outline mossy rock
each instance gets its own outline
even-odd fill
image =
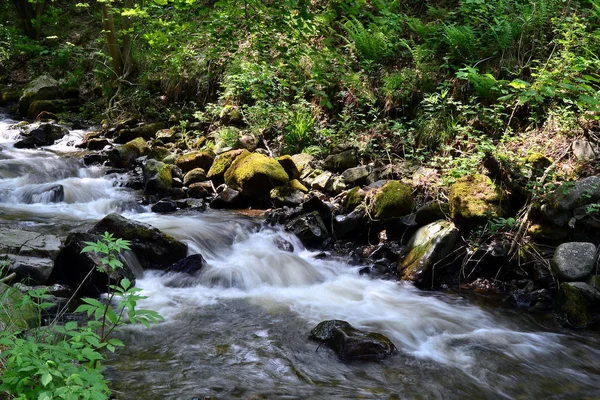
[[[289,155],[285,155],[278,157],[277,160],[281,165],[287,173],[289,177],[289,179],[293,180],[294,179],[298,179],[300,176],[300,172],[291,156]]]
[[[349,212],[353,210],[363,202],[366,196],[366,193],[358,187],[354,187],[346,193],[346,195],[342,201],[342,205],[345,210]]]
[[[206,180],[207,176],[205,170],[201,168],[196,168],[186,173],[183,180],[183,184],[184,186],[188,186],[192,184],[202,182]]]
[[[193,169],[197,168],[201,168],[205,170],[205,171],[210,169],[212,165],[215,158],[213,153],[209,151],[196,151],[190,153],[184,154],[180,156],[176,159],[175,163],[183,172],[187,172]]]
[[[148,158],[160,161],[162,161],[168,156],[172,153],[171,152],[168,148],[161,146],[153,146],[150,151],[148,155]]]
[[[56,113],[62,112],[65,108],[65,100],[36,100],[31,103],[28,108],[26,116],[30,118],[36,118],[39,114],[43,112]]]
[[[241,157],[245,157],[251,154],[248,150],[242,149],[236,150],[231,150],[227,152],[220,154],[215,158],[211,167],[207,175],[208,178],[218,183],[224,182],[223,181],[225,173],[236,159],[236,158]]]
[[[556,296],[554,308],[557,318],[566,326],[574,328],[584,328],[588,326],[591,321],[592,317],[590,310],[590,300],[578,288],[570,283],[565,282],[560,285],[559,290]]]
[[[0,95],[0,102],[5,104],[17,102],[21,96],[21,92],[18,89],[14,88],[7,88],[3,89]]]
[[[14,333],[38,327],[40,322],[40,315],[36,306],[27,300],[26,296],[14,287],[0,282],[0,331],[6,331]]]
[[[108,157],[110,162],[113,167],[122,168],[127,168],[131,167],[136,159],[150,153],[150,148],[144,139],[140,137],[115,148],[108,152]]]
[[[58,96],[58,82],[50,76],[46,75],[42,75],[31,81],[25,88],[19,100],[19,112],[24,116],[26,115],[32,102],[38,100],[55,100]]]
[[[548,225],[536,223],[531,225],[528,229],[528,234],[533,238],[538,240],[547,241],[559,241],[565,239],[568,235],[568,231],[564,228],[559,227],[552,225]]]
[[[412,195],[412,188],[398,181],[390,181],[381,187],[381,188],[376,194],[372,206],[372,215],[377,219],[386,219],[404,216],[410,213],[414,206],[414,201]]]
[[[292,179],[288,184],[290,188],[300,191],[304,193],[308,193],[308,189],[297,179]]]
[[[485,222],[490,218],[506,217],[508,214],[508,197],[502,189],[493,183],[489,177],[480,174],[476,174],[463,177],[456,181],[450,188],[449,196],[450,216],[458,225],[469,228],[473,227]]]
[[[155,193],[164,194],[168,192],[171,188],[173,183],[172,166],[150,158],[143,167],[144,187],[144,192],[147,194],[151,194]]]
[[[532,168],[537,171],[543,171],[553,163],[551,159],[550,159],[542,153],[536,151],[527,157],[526,162],[531,165]]]
[[[225,183],[230,187],[241,192],[245,197],[252,198],[256,196],[261,197],[269,195],[270,190],[277,186],[285,185],[289,180],[288,175],[281,165],[275,160],[264,155],[256,153],[243,157],[237,157],[225,174]]]

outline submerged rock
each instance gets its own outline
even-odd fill
[[[139,260],[144,269],[163,269],[184,258],[187,254],[187,245],[167,234],[150,225],[143,223],[127,219],[117,214],[113,213],[108,215],[100,221],[92,228],[91,232],[97,234],[102,234],[105,232],[113,233],[115,237],[125,239],[131,241],[130,247]]]
[[[582,281],[589,277],[593,272],[595,265],[596,246],[592,243],[570,242],[559,245],[556,249],[551,264],[553,271],[560,280],[568,282]]]
[[[42,123],[37,125],[33,125],[21,133],[22,139],[14,143],[14,148],[33,148],[52,145],[57,140],[68,134],[68,129],[62,126],[52,123]]]
[[[64,201],[64,189],[63,185],[57,184],[46,184],[46,185],[27,187],[19,191],[19,201],[26,204],[45,203],[56,203]]]
[[[309,339],[325,344],[333,350],[342,361],[369,360],[377,360],[382,359],[397,352],[397,348],[385,335],[374,332],[365,332],[351,326],[348,322],[340,320],[328,320],[320,323],[310,332]]]
[[[417,287],[430,289],[434,282],[436,275],[443,276],[444,259],[454,250],[455,242],[458,237],[459,231],[453,223],[445,220],[441,220],[434,222],[419,229],[410,240],[407,246],[409,252],[398,263],[398,269],[401,279],[412,281]]]

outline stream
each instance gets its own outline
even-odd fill
[[[521,399],[538,398],[567,399],[600,398],[600,335],[593,331],[564,330],[548,315],[539,315],[496,305],[491,306],[461,295],[420,291],[409,284],[359,276],[359,267],[348,265],[343,257],[316,258],[317,253],[304,249],[298,239],[280,228],[262,228],[261,220],[226,211],[182,212],[166,215],[155,214],[135,202],[139,194],[118,184],[125,178],[117,174],[106,174],[103,167],[84,167],[79,158],[83,152],[75,147],[86,131],[73,131],[58,143],[43,149],[29,150],[13,148],[19,130],[9,128],[16,123],[0,112],[0,226],[51,233],[64,239],[70,230],[87,229],[111,211],[152,225],[189,244],[189,254],[201,253],[209,265],[198,277],[147,271],[136,282],[146,297],[140,307],[156,310],[167,320],[149,329],[131,326],[119,334],[126,346],[107,356],[105,374],[118,399],[188,399],[209,397],[221,399],[413,399]],[[398,354],[379,362],[341,363],[331,351],[308,340],[309,331],[319,322],[329,319],[342,319],[361,329],[380,332],[388,336],[399,349]],[[64,187],[64,201],[53,203],[47,194],[55,184]],[[283,239],[293,244],[293,253],[280,250],[275,242]]]

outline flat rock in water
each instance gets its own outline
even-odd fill
[[[55,259],[59,252],[61,243],[58,237],[19,229],[14,229],[0,228],[0,253],[16,254],[22,256],[46,258]]]
[[[397,348],[385,335],[374,332],[366,332],[355,328],[345,321],[339,320],[328,320],[320,323],[312,330],[309,336],[310,339],[325,344],[333,350],[339,357],[343,361],[366,360],[377,360],[382,359],[397,352]]]
[[[559,245],[556,249],[551,264],[553,271],[560,280],[568,282],[583,281],[592,274],[594,267],[594,260],[596,251],[596,247],[593,243],[577,242],[569,242]]]

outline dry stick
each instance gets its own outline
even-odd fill
[[[55,318],[50,325],[52,325],[58,321],[67,311],[69,305],[74,298],[82,287],[84,283],[91,275],[96,268],[95,266],[90,269],[90,270],[87,275],[83,278],[79,285],[70,297],[65,305],[62,310],[58,313],[57,314]]]
[[[7,276],[1,279],[0,278],[0,283],[4,283],[9,282],[16,278],[17,274],[14,272]]]

